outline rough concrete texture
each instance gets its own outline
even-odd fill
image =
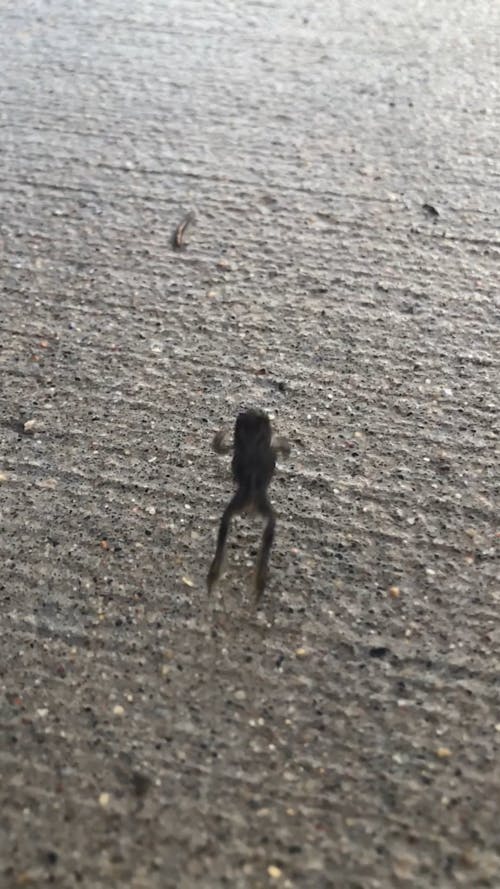
[[[498,62],[499,4],[484,0],[317,2],[202,0],[161,2],[38,0],[1,6],[1,238],[1,683],[0,886],[60,887],[354,889],[500,887],[500,731],[499,586],[495,584],[495,513],[498,502],[498,320],[500,86]],[[250,576],[260,527],[250,518],[236,522],[220,592],[207,604],[204,583],[220,511],[231,490],[227,463],[210,452],[210,435],[244,404],[265,407],[294,448],[272,486],[279,519],[269,590],[260,613],[252,605]],[[171,232],[191,207],[199,218],[184,250],[172,251]]]

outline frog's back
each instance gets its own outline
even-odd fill
[[[262,411],[252,409],[240,413],[237,418],[235,428],[232,468],[234,480],[237,485],[248,498],[253,498],[261,491],[265,491],[269,484],[274,473],[276,462],[275,454],[271,444],[272,433],[271,426],[268,416]]]

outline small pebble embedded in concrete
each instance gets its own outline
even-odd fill
[[[443,746],[436,749],[436,755],[437,757],[442,759],[451,757],[452,754],[450,749],[446,747]]]

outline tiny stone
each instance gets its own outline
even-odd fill
[[[389,589],[389,593],[392,598],[398,598],[400,595],[400,588],[397,586],[391,586]]]
[[[99,803],[101,807],[105,808],[109,805],[110,799],[110,794],[106,792],[102,792],[99,796]]]
[[[124,708],[121,704],[116,704],[113,708],[113,714],[117,716],[123,716],[125,712]]]
[[[302,657],[306,656],[307,652],[305,648],[301,647],[297,649],[295,653],[297,657]]]
[[[8,476],[7,475],[5,472],[0,471],[0,483],[7,481]]]
[[[445,747],[440,747],[436,749],[436,754],[438,758],[447,758],[451,756],[451,751],[449,748]]]
[[[270,865],[267,869],[268,875],[273,879],[278,879],[282,876],[282,872],[280,868],[274,865]]]
[[[235,699],[241,701],[246,700],[247,695],[245,691],[243,690],[237,690],[234,695]]]
[[[36,712],[39,717],[43,718],[47,716],[49,711],[48,712],[48,708],[38,708]]]
[[[47,479],[42,479],[36,482],[37,486],[42,489],[51,490],[55,489],[58,483],[57,479],[53,478],[45,478]]]
[[[400,880],[405,881],[413,879],[416,865],[416,859],[412,856],[408,855],[399,857],[394,863],[393,868],[394,875]]]

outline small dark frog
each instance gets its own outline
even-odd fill
[[[223,562],[227,537],[232,517],[237,514],[255,512],[266,519],[256,566],[255,583],[256,600],[258,604],[267,582],[269,556],[274,538],[276,521],[274,511],[268,496],[268,488],[275,471],[277,454],[287,457],[291,454],[288,439],[274,435],[268,415],[261,410],[249,409],[239,414],[236,420],[233,437],[226,427],[217,432],[213,440],[213,449],[220,454],[232,453],[232,473],[236,491],[223,512],[218,533],[216,551],[207,576],[207,585],[209,593],[218,580]]]

